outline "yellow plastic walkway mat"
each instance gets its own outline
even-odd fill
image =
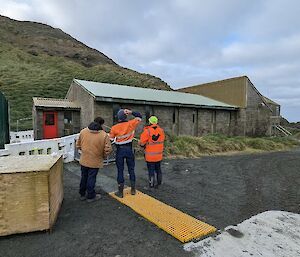
[[[203,237],[216,231],[216,228],[199,220],[172,207],[162,202],[139,191],[138,190],[134,196],[130,194],[130,188],[124,189],[124,198],[119,198],[115,196],[114,192],[110,193],[111,196],[126,205],[145,218],[176,238],[182,242],[187,242],[197,238]]]

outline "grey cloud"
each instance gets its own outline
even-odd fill
[[[299,29],[300,25],[300,3],[296,0],[258,0],[250,1],[230,0],[226,1],[216,0],[207,1],[191,0],[170,0],[160,1],[132,0],[128,1],[122,0],[91,0],[87,1],[77,0],[63,0],[42,1],[38,0],[16,1],[0,0],[0,12],[14,18],[40,21],[62,29],[84,43],[105,53],[121,65],[143,72],[159,76],[174,87],[193,85],[240,75],[248,75],[262,93],[284,105],[282,109],[285,116],[292,120],[300,119],[292,107],[299,106],[300,98],[300,33]]]

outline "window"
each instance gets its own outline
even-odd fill
[[[45,125],[55,125],[54,113],[47,113],[46,116],[45,121]]]
[[[275,116],[280,116],[280,106],[276,106],[276,111]]]
[[[195,113],[193,113],[193,123],[195,123]]]
[[[70,111],[65,111],[64,114],[64,123],[67,124],[71,124],[72,122],[72,112]]]

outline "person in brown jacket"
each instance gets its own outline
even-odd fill
[[[101,128],[104,123],[104,118],[98,117],[86,128],[82,129],[80,133],[79,138],[76,143],[76,147],[81,151],[80,161],[81,167],[81,174],[80,189],[79,191],[81,200],[87,200],[88,202],[92,202],[100,199],[100,194],[96,194],[95,189],[96,179],[98,172],[99,168],[103,168],[103,158],[107,155],[112,152],[112,148],[111,143],[109,137],[106,132]]]

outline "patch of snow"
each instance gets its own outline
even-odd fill
[[[191,242],[184,245],[184,249],[194,253],[196,257],[247,257],[252,256],[275,257],[295,257],[300,256],[300,214],[281,211],[267,211],[254,216],[249,219],[244,221],[236,226],[230,226],[225,228],[225,230],[218,235],[208,238],[196,243]]]

